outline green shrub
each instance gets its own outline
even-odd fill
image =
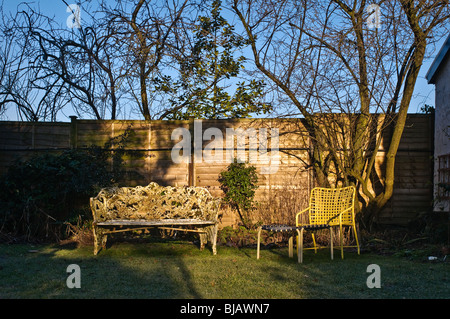
[[[220,187],[225,194],[224,201],[230,205],[234,209],[236,209],[245,228],[249,228],[251,223],[250,213],[255,207],[254,195],[257,188],[258,177],[256,173],[256,167],[243,163],[238,163],[236,159],[228,166],[227,170],[221,172],[219,176]]]
[[[0,187],[2,191],[0,195],[0,231],[17,236],[26,236],[27,240],[59,235],[62,226],[65,221],[72,219],[75,212],[80,213],[80,206],[88,210],[90,196],[101,188],[114,182],[114,175],[108,171],[108,152],[104,152],[99,148],[92,148],[88,150],[67,150],[57,154],[44,154],[35,156],[28,160],[15,163],[11,166],[6,174],[0,178]]]

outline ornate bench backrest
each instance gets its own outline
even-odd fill
[[[330,225],[339,224],[339,219],[329,220],[341,212],[346,211],[342,216],[342,223],[347,224],[352,223],[354,218],[355,188],[356,187],[350,186],[349,187],[337,188],[323,188],[317,187],[312,190],[310,198],[310,224],[327,224],[330,220]]]
[[[106,188],[102,189],[97,196],[91,199],[91,207],[94,217],[94,221],[99,222],[110,220],[127,220],[140,219],[151,220],[174,219],[195,219],[207,221],[217,221],[218,216],[219,200],[213,197],[207,189],[199,187],[163,187],[153,182],[146,186]]]

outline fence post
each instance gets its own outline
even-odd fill
[[[77,116],[70,116],[71,121],[70,134],[70,148],[75,149],[77,148],[77,144],[78,140],[77,135]]]
[[[195,117],[191,116],[189,119],[189,130],[191,138],[191,146],[190,144],[191,150],[190,159],[188,163],[188,186],[194,186],[196,185],[195,178],[195,164],[194,137],[194,123]]]

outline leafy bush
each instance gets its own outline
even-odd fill
[[[254,194],[257,187],[258,177],[256,173],[256,167],[243,163],[238,163],[236,159],[228,166],[227,170],[221,172],[219,176],[220,187],[225,194],[224,201],[230,205],[234,209],[236,209],[245,228],[249,228],[251,221],[249,213],[255,208]]]
[[[20,161],[11,166],[6,174],[0,178],[0,187],[2,191],[0,195],[0,230],[15,236],[24,236],[28,239],[47,238],[52,235],[57,236],[64,222],[74,217],[74,212],[79,211],[80,203],[86,208],[89,204],[88,198],[100,188],[111,184],[114,180],[113,174],[108,171],[108,152],[104,152],[99,148],[92,148],[88,150],[66,150],[59,154],[49,154],[37,155],[26,161]]]

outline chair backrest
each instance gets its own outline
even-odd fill
[[[319,187],[315,188],[311,191],[310,202],[310,224],[324,224],[328,223],[330,219],[346,209],[349,210],[342,215],[342,224],[353,224],[354,220],[354,212],[355,196],[356,190],[354,186],[348,186],[350,187],[336,188],[323,188]],[[334,225],[339,224],[339,218],[334,218],[330,223],[330,225]]]

